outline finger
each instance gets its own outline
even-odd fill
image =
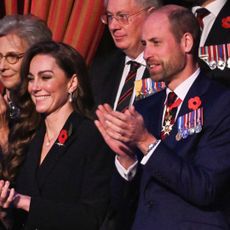
[[[122,140],[122,135],[120,133],[116,132],[115,131],[111,129],[107,129],[106,132],[109,137],[115,140],[123,141]]]
[[[128,118],[126,118],[126,114],[125,116],[122,112],[122,114],[118,112],[113,111],[113,112],[105,114],[104,113],[105,117],[105,120],[108,121],[109,121],[115,125],[120,127],[121,128],[125,128],[128,122]]]
[[[111,107],[107,104],[102,104],[104,105],[100,105],[98,106],[98,110],[99,110],[103,113],[109,113],[113,111]]]
[[[96,115],[102,126],[105,128],[107,124],[106,125],[106,120],[104,114],[104,113],[99,110],[97,110],[96,113]]]
[[[2,189],[2,188],[4,185],[4,180],[0,180],[0,194]]]
[[[4,204],[3,203],[3,208],[8,208],[14,199],[15,195],[15,191],[13,187],[12,189],[8,190],[8,195],[6,200]]]
[[[108,136],[103,126],[100,121],[96,120],[94,122],[96,126],[101,134],[105,141],[108,139]]]
[[[1,94],[0,97],[0,112],[1,114],[6,112],[7,108],[7,105],[5,100],[2,96]]]
[[[106,122],[106,126],[108,130],[109,129],[113,131],[114,132],[116,132],[120,134],[121,135],[125,134],[125,132],[123,128],[120,128],[122,127],[118,125],[113,122],[112,122],[109,120],[104,121]]]
[[[112,112],[113,110],[109,104],[104,104],[104,109],[108,112]]]
[[[10,185],[9,181],[6,181],[3,186],[1,191],[0,200],[3,201],[7,198],[8,194],[9,185]]]

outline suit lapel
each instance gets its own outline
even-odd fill
[[[145,68],[145,69],[142,79],[150,78],[150,74],[148,68]]]
[[[189,99],[199,96],[201,99],[203,95],[206,92],[209,85],[209,81],[206,80],[204,75],[203,77],[201,72],[191,87],[182,103],[182,105],[177,117],[175,124],[174,124],[169,136],[165,138],[164,142],[170,147],[173,148],[177,142],[175,138],[178,131],[177,122],[178,118],[192,111],[188,108],[188,103]],[[203,106],[202,104],[201,107]]]
[[[118,88],[120,83],[124,67],[125,63],[125,56],[123,52],[119,51],[117,51],[116,55],[114,55],[113,63],[110,63],[109,69],[107,70],[108,72],[104,75],[108,77],[104,79],[103,86],[103,91],[105,92],[101,92],[104,96],[101,98],[104,100],[112,105],[113,105],[116,97],[117,91]]]
[[[67,151],[71,145],[72,141],[76,141],[77,137],[76,131],[74,127],[78,126],[80,122],[80,119],[76,119],[74,115],[76,113],[72,113],[68,119],[67,120],[62,130],[66,130],[68,134],[66,139],[64,142],[64,144],[60,144],[59,137],[54,143],[46,157],[40,166],[37,171],[37,179],[39,188],[41,188],[44,184],[46,180],[54,169],[58,162]],[[41,153],[40,151],[39,155],[39,157]],[[39,166],[39,161],[38,164]]]
[[[228,17],[226,16],[230,16],[230,2],[228,1],[227,1],[219,13],[212,27],[211,31],[210,31],[206,40],[205,45],[206,46],[210,45],[225,44],[230,42],[230,30],[222,27],[222,19]]]
[[[39,190],[37,185],[36,176],[37,171],[39,164],[42,147],[45,131],[45,125],[43,124],[37,132],[35,137],[34,139],[31,143],[29,149],[27,153],[26,159],[24,164],[26,164],[22,166],[28,170],[25,171],[30,173],[26,173],[27,181],[27,188],[30,194],[36,195],[39,194]]]

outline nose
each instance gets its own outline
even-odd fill
[[[110,30],[120,29],[121,27],[119,23],[116,18],[112,17],[112,18],[108,25]]]
[[[34,92],[32,93],[39,91],[41,89],[41,85],[39,80],[35,78],[35,79],[29,81],[28,86],[28,91],[30,92]]]
[[[4,69],[8,68],[7,67],[7,63],[4,57],[0,59],[0,70],[1,72],[5,70]]]
[[[152,53],[151,49],[149,47],[145,46],[144,51],[144,55],[143,56],[146,62],[148,60],[149,58],[149,57],[153,56]]]

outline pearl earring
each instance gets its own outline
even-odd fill
[[[71,91],[69,94],[69,102],[71,103],[73,100],[73,96]]]

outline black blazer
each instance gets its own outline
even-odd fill
[[[226,44],[230,43],[230,29],[228,28],[223,28],[222,25],[222,19],[227,17],[230,16],[230,1],[228,0],[223,7],[219,13],[209,33],[205,43],[204,46],[217,45],[222,44]],[[209,77],[216,80],[221,83],[230,87],[230,69],[226,67],[225,67],[224,71],[217,68],[213,70],[211,70],[207,64],[203,61],[201,59],[200,64],[201,67]]]
[[[114,104],[121,79],[125,63],[125,55],[121,50],[117,49],[112,53],[105,57],[106,56],[100,56],[99,58],[95,59],[89,70],[90,70],[90,82],[95,102],[96,105],[107,103],[113,106]],[[148,70],[146,69],[144,73],[143,78],[146,78],[150,76]]]
[[[41,127],[30,146],[26,159],[20,170],[16,183],[16,191],[20,193],[32,196],[30,210],[28,215],[17,210],[16,213],[16,220],[15,229],[20,229],[25,223],[26,229],[33,229],[46,230],[61,229],[98,230],[104,218],[109,201],[111,172],[114,164],[114,156],[102,139],[93,122],[86,119],[76,113],[72,113],[64,125],[64,129],[70,132],[63,146],[58,144],[57,140],[40,166],[39,163],[42,145],[45,132],[45,126]]]

